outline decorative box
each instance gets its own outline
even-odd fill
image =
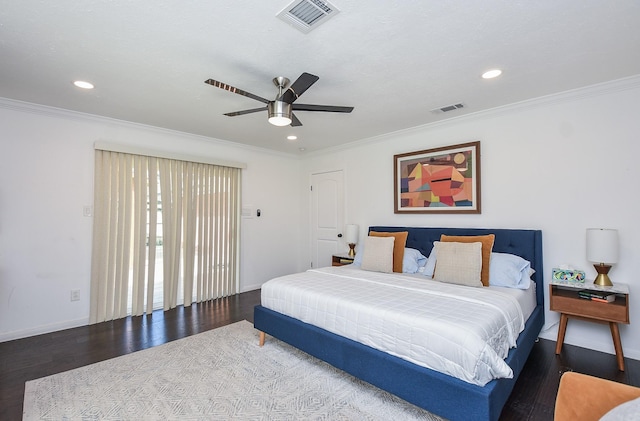
[[[581,283],[585,283],[585,272],[583,271],[571,269],[566,269],[552,268],[552,279],[558,281],[563,281]]]

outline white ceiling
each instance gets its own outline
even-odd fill
[[[640,74],[640,0],[469,0],[447,1],[331,0],[341,12],[306,35],[275,16],[291,1],[227,0],[193,1],[157,0],[121,1],[107,0],[0,0],[0,97],[19,100],[155,126],[297,154],[302,147],[309,152],[499,106],[634,75]],[[303,127],[275,127],[267,123],[267,112],[227,118],[222,113],[263,106],[257,101],[203,83],[210,77],[271,100],[277,92],[270,79],[282,75],[294,80],[304,71],[321,77],[300,99],[301,103],[355,106],[352,114],[297,112]],[[433,114],[432,109],[461,102],[466,108],[445,114]],[[481,73],[495,67],[504,70],[501,78],[483,81]],[[96,89],[86,92],[71,85],[77,78],[95,83]],[[290,133],[299,136],[297,141],[285,140]]]

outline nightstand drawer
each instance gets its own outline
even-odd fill
[[[332,256],[332,266],[341,266],[345,265],[352,264],[354,260],[354,257],[347,254],[336,254]]]
[[[575,289],[564,289],[551,285],[550,304],[550,310],[576,316],[590,318],[610,322],[629,323],[628,304],[628,295],[621,294],[616,296],[616,301],[609,303],[602,303],[579,298]]]

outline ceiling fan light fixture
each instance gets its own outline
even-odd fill
[[[284,126],[290,125],[292,120],[289,118],[285,116],[272,116],[274,117],[269,117],[268,121],[273,125],[281,127]]]
[[[286,126],[291,124],[292,120],[291,116],[292,110],[291,104],[281,101],[273,101],[268,104],[268,120],[270,124],[277,126]]]

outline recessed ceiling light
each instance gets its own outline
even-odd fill
[[[286,137],[288,138],[286,139],[291,140],[297,140],[297,136],[293,135],[290,135]]]
[[[498,69],[492,69],[494,70],[490,70],[482,74],[482,78],[487,79],[489,79],[497,77],[501,75],[502,71]]]
[[[73,84],[77,87],[84,89],[93,89],[94,87],[94,85],[88,82],[77,80],[79,81],[74,81]]]

